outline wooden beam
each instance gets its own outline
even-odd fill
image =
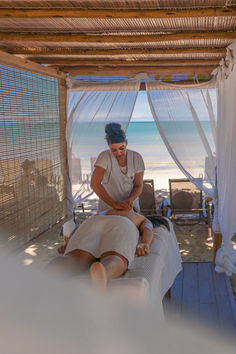
[[[168,60],[164,59],[160,60],[152,60],[144,59],[134,60],[130,59],[124,60],[95,60],[91,59],[85,60],[70,59],[62,58],[64,59],[56,58],[40,58],[34,57],[36,58],[31,58],[32,61],[44,64],[56,65],[77,66],[118,66],[143,66],[141,65],[148,66],[146,65],[155,66],[168,66],[173,65],[177,66],[190,65],[218,65],[220,60],[221,59],[182,59],[174,59]]]
[[[104,75],[108,75],[115,74],[113,75],[132,74],[145,73],[157,75],[167,74],[165,75],[190,74],[210,74],[218,65],[211,66],[213,65],[207,66],[195,66],[183,67],[179,66],[159,67],[141,66],[137,67],[131,66],[127,67],[115,67],[117,68],[109,67],[100,67],[96,66],[92,67],[92,66],[88,67],[84,66],[77,67],[63,66],[59,68],[64,72],[69,73],[73,76],[80,75],[95,75],[99,74]]]
[[[236,11],[235,7],[219,8],[211,7],[213,8],[191,9],[177,9],[173,10],[157,9],[94,9],[64,8],[59,8],[55,9],[49,8],[28,9],[0,8],[0,18],[70,18],[100,18],[104,19],[125,18],[123,19],[132,18],[172,18],[195,17],[208,17],[231,16],[236,16]]]
[[[222,32],[200,32],[186,33],[182,32],[165,34],[137,35],[90,35],[82,33],[53,33],[55,34],[47,33],[34,33],[0,32],[0,41],[21,41],[25,42],[29,41],[38,42],[73,42],[108,43],[121,43],[154,42],[174,41],[183,40],[215,39],[232,39],[236,38],[236,31],[227,32],[220,31]]]
[[[0,64],[2,65],[9,66],[27,71],[28,71],[42,75],[61,79],[65,79],[66,77],[65,73],[60,71],[57,69],[51,67],[47,67],[43,66],[31,61],[17,57],[11,54],[0,51]]]
[[[164,76],[163,78],[163,75],[155,75],[155,79],[161,79],[161,82],[164,83],[173,83],[179,86],[188,84],[186,85],[192,84],[197,82],[192,79],[194,78],[192,78],[185,80],[174,81],[172,77]],[[198,83],[206,82],[210,80],[211,78],[210,74],[209,76],[205,76],[205,78],[203,79],[198,79]],[[144,91],[146,90],[146,86],[145,82],[141,82],[140,85],[140,91]]]
[[[131,54],[135,55],[144,54],[174,54],[203,53],[207,53],[222,54],[222,56],[226,54],[226,47],[209,48],[205,47],[187,48],[186,47],[169,49],[157,48],[130,48],[108,49],[94,49],[72,48],[23,48],[19,47],[15,48],[9,47],[0,47],[0,49],[12,54],[33,55],[126,55]]]

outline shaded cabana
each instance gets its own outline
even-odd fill
[[[159,122],[159,113],[154,101],[161,87],[165,90],[209,87],[209,82],[218,89],[219,97],[217,144],[217,187],[213,177],[214,190],[213,197],[219,201],[219,220],[221,228],[215,230],[219,235],[222,231],[224,239],[223,248],[219,254],[218,269],[230,273],[235,270],[233,264],[235,259],[231,239],[236,227],[235,222],[235,180],[233,179],[236,163],[232,145],[235,124],[232,119],[234,90],[234,46],[229,47],[226,55],[226,47],[231,45],[235,37],[236,5],[227,6],[225,1],[188,1],[187,7],[185,1],[170,1],[159,2],[159,6],[150,1],[105,1],[86,1],[86,8],[83,1],[59,1],[23,2],[2,1],[0,5],[1,93],[1,151],[0,155],[1,221],[2,228],[7,236],[7,242],[17,247],[34,238],[60,221],[70,217],[72,197],[70,191],[69,175],[70,155],[67,150],[66,137],[66,127],[67,119],[66,108],[67,76],[76,77],[89,92],[89,81],[101,86],[101,82],[108,81],[109,85],[119,85],[119,93],[128,79],[134,87],[130,90],[136,92],[146,85],[151,109],[163,139],[168,147],[168,140]],[[76,202],[81,201],[87,192],[89,181],[86,173],[76,197]],[[195,123],[199,120],[191,97],[186,97]],[[218,83],[213,83],[211,72],[218,67]],[[169,145],[169,151],[179,167],[183,166],[175,153],[171,153]],[[213,156],[203,139],[208,158]],[[179,86],[161,86],[165,83],[175,84]],[[205,98],[210,112],[210,104],[206,94]],[[195,177],[185,168],[190,177]],[[198,129],[202,135],[200,123]],[[27,160],[31,161],[26,168]]]

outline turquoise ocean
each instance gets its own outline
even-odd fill
[[[145,178],[150,178],[154,179],[157,188],[168,188],[168,178],[180,178],[185,177],[176,165],[166,148],[164,144],[154,121],[139,122],[131,121],[127,129],[126,133],[128,141],[128,148],[139,152],[143,157],[146,169],[145,174]],[[161,122],[162,128],[167,135],[179,156],[189,159],[189,165],[202,165],[200,169],[204,169],[204,161],[203,157],[205,153],[202,146],[200,137],[193,122],[187,121],[179,121],[177,122]],[[73,148],[74,156],[80,158],[82,162],[82,168],[86,173],[90,173],[91,165],[89,161],[91,157],[97,157],[100,152],[108,148],[104,136],[104,123],[94,123],[90,124],[84,123],[79,123],[74,129],[72,133],[73,143]],[[214,145],[211,132],[210,121],[202,121],[201,125],[212,147]]]
[[[128,148],[139,152],[143,157],[146,167],[145,178],[153,178],[158,187],[168,186],[168,178],[179,178],[184,176],[175,164],[168,152],[162,140],[154,121],[131,121],[127,129],[126,133],[128,141]],[[59,147],[58,134],[59,136],[59,125],[53,122],[40,124],[18,123],[18,129],[13,128],[10,124],[0,127],[0,134],[6,138],[0,139],[0,158],[5,159],[15,157],[33,159],[40,156],[42,158],[53,158],[54,152],[58,151]],[[100,152],[108,148],[104,136],[104,122],[94,122],[92,123],[75,123],[73,129],[71,136],[72,142],[72,152],[75,158],[80,158],[82,167],[83,174],[91,174],[91,158],[95,159]],[[199,135],[193,122],[187,121],[180,121],[176,122],[162,122],[161,125],[180,156],[188,155],[190,159],[189,162],[197,164],[203,161],[204,152],[201,147]],[[202,126],[212,146],[213,144],[210,125],[209,121],[202,121]]]

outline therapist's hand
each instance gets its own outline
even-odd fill
[[[131,210],[132,208],[132,206],[126,202],[124,201],[125,202],[117,203],[115,204],[114,209],[119,210]]]
[[[129,211],[130,210],[133,209],[133,201],[129,198],[128,198],[123,202],[129,205],[130,207]]]

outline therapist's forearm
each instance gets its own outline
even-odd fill
[[[128,198],[131,202],[132,202],[140,195],[142,191],[142,187],[144,186],[141,185],[137,185],[139,186],[134,186]]]
[[[100,185],[92,185],[92,187],[94,191],[100,199],[104,201],[104,202],[110,206],[115,209],[117,204],[109,195],[105,189],[102,185],[103,184],[98,184]]]

